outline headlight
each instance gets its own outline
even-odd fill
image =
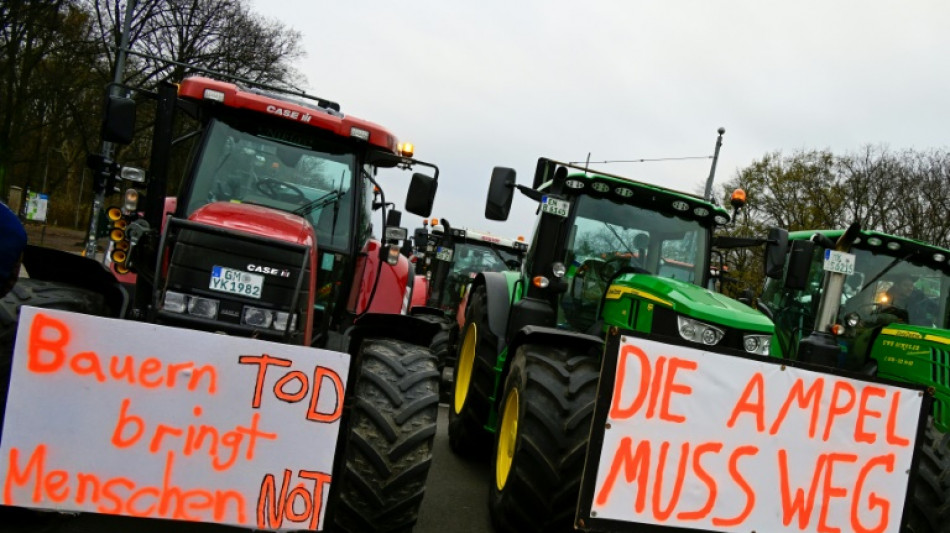
[[[248,306],[244,308],[242,319],[243,324],[255,327],[264,328],[269,328],[273,321],[274,315],[273,311]]]
[[[746,352],[764,356],[769,354],[771,338],[771,335],[758,335],[751,334],[743,336],[743,346]]]
[[[681,316],[678,316],[678,327],[681,337],[688,341],[710,345],[715,345],[721,340],[724,334],[722,330],[702,322]]]
[[[249,306],[245,306],[243,310],[242,319],[242,324],[254,327],[273,329],[279,331],[285,331],[289,318],[291,331],[295,330],[297,321],[297,315],[282,311],[276,311]]]
[[[190,297],[187,305],[188,313],[195,316],[210,319],[216,319],[217,317],[219,305],[219,301],[215,299],[204,298],[200,297]]]
[[[290,318],[290,330],[294,330],[296,326],[297,319],[297,315],[295,314],[291,316],[288,312],[276,312],[274,317],[273,326],[274,330],[282,331],[286,330],[288,318]]]
[[[173,291],[165,291],[163,308],[165,311],[177,313],[187,313],[194,316],[209,319],[216,319],[220,305],[220,300],[187,295]]]
[[[183,313],[186,311],[187,301],[187,296],[181,293],[170,291],[166,291],[164,298],[163,307],[165,311],[177,313]]]
[[[552,272],[555,278],[561,278],[565,275],[566,271],[565,265],[561,262],[553,262],[552,265]]]

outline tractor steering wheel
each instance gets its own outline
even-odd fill
[[[288,183],[270,178],[261,178],[255,184],[256,188],[262,193],[269,197],[277,200],[297,203],[302,205],[308,201],[302,190],[295,186]]]

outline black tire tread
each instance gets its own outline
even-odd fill
[[[103,296],[89,290],[61,283],[36,280],[22,277],[0,301],[0,388],[0,423],[2,423],[10,377],[13,350],[15,345],[20,309],[24,306],[61,310],[94,315],[107,315],[108,309]]]
[[[926,428],[920,454],[920,458],[915,485],[911,497],[910,514],[907,529],[913,533],[950,533],[950,433],[943,433],[934,427],[931,420]]]
[[[518,348],[505,388],[503,406],[511,389],[518,387],[520,398],[518,429],[512,466],[505,488],[499,492],[493,477],[491,485],[490,509],[496,533],[518,533],[572,531],[594,408],[599,374],[599,362],[595,356],[573,354],[568,348],[533,345],[526,345]]]
[[[476,347],[471,379],[467,396],[460,413],[455,413],[454,402],[454,386],[449,401],[449,423],[448,430],[450,447],[455,454],[463,458],[476,459],[486,458],[491,450],[491,435],[483,426],[488,422],[495,382],[494,368],[497,356],[498,338],[490,330],[488,323],[488,313],[487,292],[483,284],[472,293],[466,309],[466,325],[474,324],[477,329]],[[458,366],[461,360],[460,354],[456,354],[454,377],[458,379]],[[459,350],[463,347],[466,332],[462,331],[458,342]]]
[[[367,339],[362,343],[360,375],[355,386],[355,400],[350,416],[350,432],[344,452],[346,465],[342,478],[335,481],[335,499],[332,510],[333,531],[368,533],[410,532],[417,519],[432,459],[438,404],[438,375],[435,359],[427,349],[392,339]]]
[[[422,314],[415,316],[424,321],[436,324],[441,328],[433,337],[428,348],[436,358],[438,370],[441,376],[446,366],[454,366],[455,352],[457,348],[458,326],[454,320],[445,316]],[[451,396],[451,389],[440,380],[440,401],[449,401]]]

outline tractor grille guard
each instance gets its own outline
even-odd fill
[[[248,336],[263,336],[288,341],[306,327],[306,304],[309,300],[309,286],[305,284],[310,275],[309,257],[311,247],[194,222],[169,216],[161,239],[155,272],[159,274],[152,300],[153,319],[159,322],[185,323],[199,329],[219,331]],[[219,266],[243,271],[248,264],[259,262],[287,270],[288,276],[264,276],[264,285],[258,299],[212,290],[209,285],[212,269]],[[189,297],[211,298],[219,301],[221,316],[212,319],[164,310],[163,298],[168,290],[182,293]],[[247,306],[290,314],[283,329],[271,329],[241,323],[243,311]]]

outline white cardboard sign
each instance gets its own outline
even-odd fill
[[[646,340],[625,336],[620,344],[606,427],[601,452],[596,472],[590,516],[599,519],[714,531],[742,532],[899,531],[923,401],[920,391]]]
[[[163,326],[26,307],[21,310],[0,453],[1,504],[39,508],[209,522],[259,529],[322,529],[350,359],[348,354]]]

